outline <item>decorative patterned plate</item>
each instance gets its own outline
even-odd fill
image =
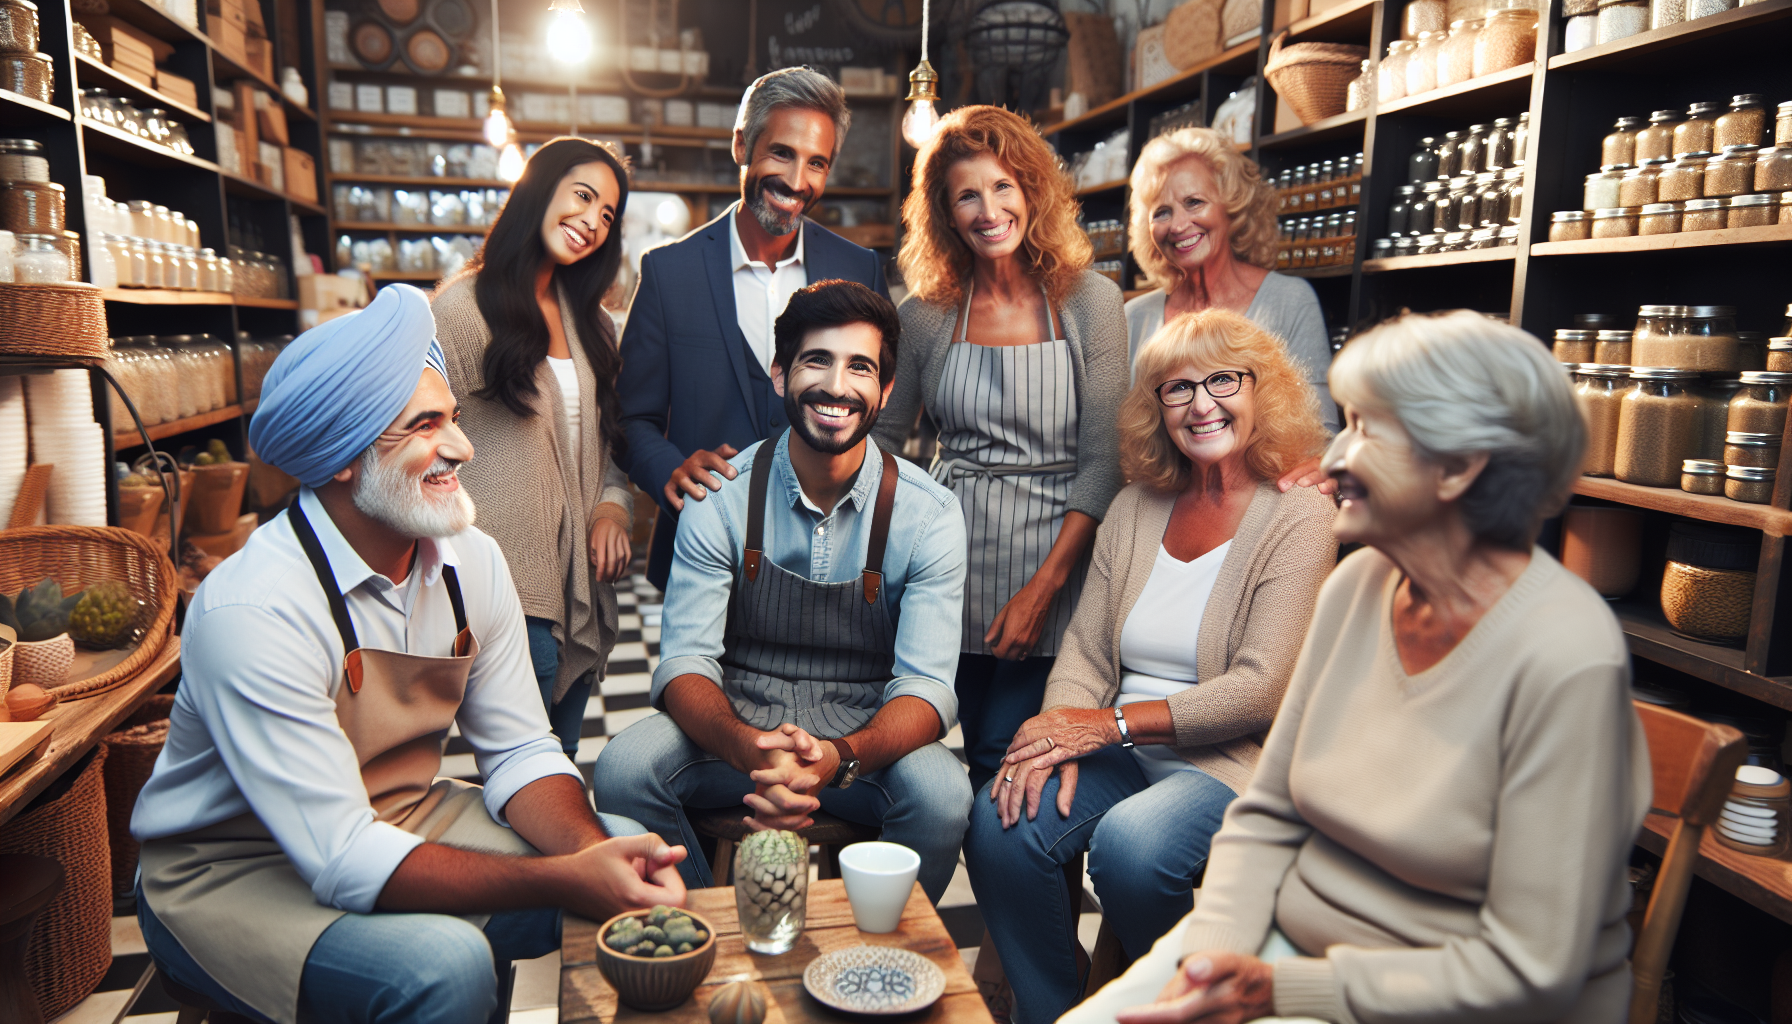
[[[805,989],[824,1005],[843,1011],[866,1014],[904,1014],[931,1006],[943,993],[946,979],[939,967],[917,953],[896,947],[862,945],[822,956],[811,962],[803,976]]]

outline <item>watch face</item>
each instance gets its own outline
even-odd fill
[[[858,776],[861,764],[855,759],[846,764],[843,769],[838,787],[843,789],[848,787]]]

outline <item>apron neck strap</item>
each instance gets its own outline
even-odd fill
[[[866,603],[874,603],[881,589],[882,567],[899,473],[895,457],[872,442],[871,447],[881,455],[883,469],[875,506],[862,580]],[[755,455],[750,483],[748,520],[742,569],[748,581],[754,581],[763,559],[763,537],[766,495],[776,449],[785,432],[781,432],[762,443]]]
[[[785,432],[781,431],[763,441],[756,453],[751,472],[748,521],[743,562],[744,573],[749,581],[755,581],[763,556],[764,510],[768,485],[776,450]]]
[[[888,535],[899,471],[895,458],[892,454],[879,448],[883,470],[874,510],[865,566],[861,579],[867,604],[875,603],[881,589],[882,577],[882,566]]]
[[[344,644],[345,653],[359,649],[358,636],[347,610],[345,597],[341,592],[320,541],[296,497],[288,509],[289,519],[301,546],[312,565],[330,606],[332,616]],[[455,621],[457,635],[467,629],[467,619],[457,571],[453,565],[443,565],[442,570]]]

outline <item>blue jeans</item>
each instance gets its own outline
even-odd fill
[[[1044,787],[1035,820],[1024,817],[1006,831],[985,787],[977,796],[965,842],[967,869],[978,903],[1014,992],[1014,1024],[1043,1024],[1055,1020],[1078,1000],[1079,980],[1073,951],[1081,895],[1067,892],[1061,868],[1086,849],[1088,870],[1102,905],[1104,923],[1113,929],[1129,958],[1138,958],[1192,908],[1193,878],[1204,868],[1212,837],[1235,794],[1226,785],[1199,770],[1178,772],[1150,786],[1130,752],[1109,746],[1080,759],[1078,779],[1070,817],[1060,816],[1055,805],[1061,782],[1056,774]]]
[[[574,682],[559,702],[555,703],[552,698],[559,662],[559,643],[552,634],[553,622],[547,618],[526,617],[526,625],[532,664],[553,734],[561,740],[564,752],[569,759],[575,756],[580,744],[581,732],[592,684],[589,674]]]
[[[1038,714],[1055,657],[1031,657],[1018,661],[998,659],[992,655],[960,654],[955,684],[966,759],[970,767],[970,781],[974,790],[985,790],[999,768],[1014,735],[1028,719]]]
[[[701,855],[684,807],[714,808],[735,806],[756,787],[750,778],[691,742],[669,715],[661,713],[644,718],[607,742],[593,767],[593,795],[598,809],[632,818],[671,843],[683,843],[691,855],[679,866],[688,888],[710,887],[715,884],[710,867]],[[937,903],[952,878],[973,797],[962,766],[941,743],[926,744],[885,768],[860,776],[849,789],[826,788],[819,794],[823,810],[842,819],[881,827],[883,840],[915,849],[922,860],[918,879],[930,900]]]
[[[511,960],[538,958],[554,951],[560,944],[560,910],[555,908],[495,912],[482,929],[457,916],[423,913],[346,913],[329,926],[312,946],[301,974],[298,1021],[382,1024],[501,1021],[508,1013],[499,1013],[498,998],[511,972]],[[158,969],[182,986],[207,996],[223,1009],[262,1022],[266,1016],[240,1000],[207,974],[155,915],[138,884],[137,899],[139,922],[149,952]],[[644,830],[632,821],[605,814],[600,820],[612,837],[641,834]]]

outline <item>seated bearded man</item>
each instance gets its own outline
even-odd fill
[[[237,1014],[272,1021],[480,1021],[505,1017],[510,959],[543,956],[558,946],[560,907],[599,921],[625,908],[682,903],[685,889],[675,866],[685,854],[623,818],[598,819],[546,718],[531,669],[523,613],[500,549],[472,524],[475,513],[454,472],[475,453],[458,426],[428,303],[417,289],[394,284],[365,309],[305,333],[275,360],[249,431],[254,451],[304,484],[296,501],[208,576],[195,595],[182,634],[182,674],[167,743],[135,808],[131,831],[143,843],[138,914],[151,957],[169,978]],[[473,748],[484,787],[435,778],[451,724]]]

